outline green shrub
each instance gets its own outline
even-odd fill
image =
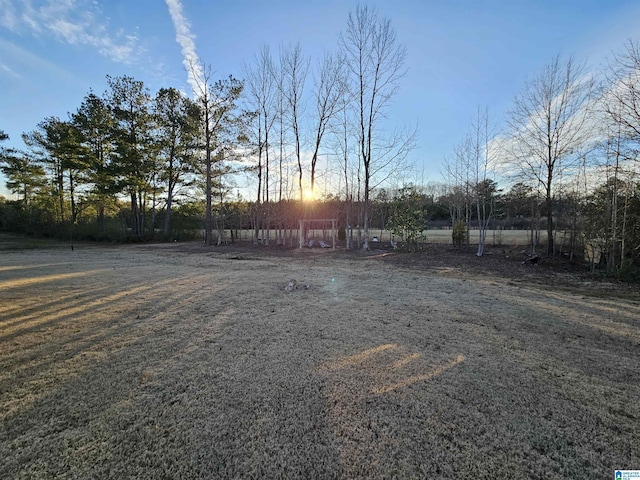
[[[620,280],[624,282],[633,283],[640,282],[640,267],[634,263],[632,259],[626,258],[620,268],[618,274]]]
[[[453,225],[452,231],[452,235],[453,245],[456,247],[461,247],[464,242],[467,235],[467,228],[466,223],[462,220],[457,220]]]

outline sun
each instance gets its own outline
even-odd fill
[[[310,189],[309,190],[308,188],[303,191],[303,197],[304,201],[311,201],[315,200],[315,196],[314,192]]]

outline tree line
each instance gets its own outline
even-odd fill
[[[350,13],[335,50],[312,62],[298,44],[282,45],[276,53],[265,45],[243,69],[243,81],[230,76],[216,81],[206,64],[191,65],[191,75],[196,81],[192,99],[171,86],[152,94],[141,81],[127,76],[107,78],[108,89],[100,96],[90,91],[69,118],[48,117],[22,136],[26,149],[1,149],[0,167],[17,199],[0,201],[1,229],[111,239],[183,238],[203,235],[206,243],[223,242],[234,228],[251,229],[254,243],[286,244],[286,231],[296,229],[298,218],[339,218],[342,228],[355,227],[356,236],[346,238],[347,246],[368,248],[371,228],[390,228],[409,245],[420,240],[426,227],[447,224],[455,244],[468,243],[470,227],[479,229],[478,256],[483,254],[488,228],[520,226],[531,231],[530,251],[600,259],[609,273],[638,267],[640,244],[638,221],[638,147],[640,132],[640,48],[630,39],[597,75],[573,58],[556,57],[521,88],[499,129],[486,108],[479,108],[466,134],[444,162],[442,181],[418,186],[407,177],[406,158],[416,142],[416,130],[401,128],[390,132],[387,119],[406,70],[406,52],[389,20],[370,7],[360,7]],[[254,192],[240,195],[238,182],[246,182]],[[320,199],[319,182],[331,185]]]
[[[603,70],[598,74],[573,58],[563,59],[558,55],[524,86],[507,112],[502,131],[497,131],[486,109],[479,109],[466,134],[444,165],[445,178],[452,204],[452,222],[461,227],[468,224],[472,209],[478,219],[480,232],[478,255],[482,255],[486,226],[496,212],[492,197],[494,180],[498,178],[511,184],[514,197],[530,198],[531,245],[533,253],[537,245],[535,227],[537,219],[544,219],[546,232],[544,244],[539,246],[549,257],[563,253],[567,245],[557,245],[556,236],[559,229],[571,232],[571,256],[578,249],[587,253],[590,259],[598,258],[609,273],[637,271],[640,251],[640,234],[638,222],[640,119],[640,46],[630,38],[619,52],[612,54]],[[557,225],[568,208],[570,225]]]
[[[385,136],[382,123],[404,73],[405,49],[398,42],[390,21],[371,8],[359,7],[349,16],[335,52],[326,54],[312,66],[299,44],[283,45],[275,56],[264,46],[253,62],[245,65],[243,81],[230,77],[214,82],[211,68],[204,64],[190,65],[195,84],[193,100],[174,88],[163,88],[153,96],[141,81],[128,76],[107,77],[108,89],[102,96],[90,92],[68,119],[49,117],[40,122],[34,131],[22,134],[26,149],[3,149],[0,160],[9,190],[20,198],[10,203],[14,221],[4,221],[3,225],[52,226],[61,233],[93,222],[97,234],[104,235],[107,228],[124,230],[131,239],[158,235],[171,236],[174,210],[193,210],[204,200],[203,228],[208,245],[224,230],[225,204],[232,200],[238,178],[248,179],[257,191],[249,201],[255,241],[267,239],[275,223],[272,203],[316,197],[319,158],[337,157],[345,194],[358,206],[349,222],[363,225],[365,248],[368,242],[371,193],[402,163],[414,139],[412,132]]]
[[[95,234],[106,234],[108,219],[125,216],[127,236],[140,237],[159,229],[165,237],[169,235],[173,210],[177,198],[189,198],[202,190],[203,172],[201,157],[204,147],[221,159],[242,142],[242,126],[234,110],[241,91],[241,83],[231,77],[210,86],[217,94],[215,102],[190,99],[174,88],[162,88],[153,97],[141,81],[127,76],[107,78],[108,89],[101,97],[89,91],[76,111],[64,120],[57,117],[49,117],[40,122],[35,130],[22,134],[27,150],[3,149],[1,169],[7,178],[7,186],[19,199],[12,204],[16,227],[27,228],[34,225],[54,231],[64,231],[70,226],[95,220]],[[206,114],[210,123],[217,122],[215,136],[205,144],[202,137],[202,120]],[[207,177],[220,178],[226,173],[221,161],[220,168]],[[218,181],[209,187],[215,194],[223,183]],[[162,220],[158,217],[162,209]]]

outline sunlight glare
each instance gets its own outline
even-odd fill
[[[305,189],[303,193],[303,194],[304,201],[311,201],[315,200],[315,196],[314,192],[310,189]]]

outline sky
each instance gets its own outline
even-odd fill
[[[375,0],[370,2],[347,0],[0,0],[0,129],[11,136],[4,146],[22,148],[21,134],[35,129],[39,121],[52,115],[66,120],[90,90],[101,95],[106,89],[106,76],[128,75],[143,81],[153,94],[161,87],[175,87],[191,95],[185,58],[196,58],[213,68],[216,79],[232,75],[242,79],[243,64],[250,64],[264,44],[276,52],[280,46],[299,42],[304,53],[314,62],[326,51],[337,50],[339,33],[345,30],[348,16],[359,4],[375,7],[381,16],[388,18],[407,51],[405,78],[389,112],[389,123],[400,128],[418,126],[418,140],[408,159],[414,164],[418,182],[440,181],[443,161],[463,138],[478,108],[487,107],[498,131],[502,126],[504,116],[525,84],[558,54],[586,62],[594,71],[603,67],[612,51],[619,51],[627,39],[640,40],[640,0]],[[9,196],[1,177],[0,194]]]

